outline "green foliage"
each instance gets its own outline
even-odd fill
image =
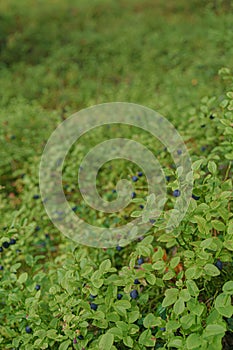
[[[24,0],[20,2],[12,0],[0,4],[1,87],[0,174],[1,181],[0,194],[0,247],[13,238],[17,241],[0,252],[0,349],[56,349],[60,350],[83,349],[188,349],[220,350],[227,333],[233,335],[233,280],[232,270],[233,235],[232,194],[233,78],[231,68],[220,68],[228,65],[232,56],[231,5],[226,1],[207,1],[205,5],[200,1],[182,2],[178,5],[162,1],[94,1],[91,5],[83,0],[78,2],[57,0],[52,2]],[[119,135],[137,140],[150,149],[159,160],[166,176],[170,177],[167,187],[168,197],[164,213],[153,225],[147,236],[133,242],[119,251],[115,249],[93,249],[70,241],[60,234],[49,220],[39,196],[38,166],[44,145],[54,127],[76,109],[112,99],[137,102],[154,108],[169,118],[183,136],[192,158],[194,175],[194,196],[185,217],[178,227],[171,232],[166,233],[164,223],[174,204],[172,193],[177,187],[176,170],[170,157],[159,142],[151,139],[148,133],[138,133],[137,128],[101,128],[83,137],[81,146],[72,148],[64,166],[64,185],[66,196],[79,215],[89,222],[108,227],[121,225],[143,214],[139,206],[147,203],[147,185],[144,177],[135,183],[136,199],[120,213],[104,215],[88,208],[74,187],[77,165],[89,148],[102,141]],[[105,200],[114,200],[113,188],[120,177],[129,178],[139,170],[136,166],[123,161],[105,163],[98,174],[97,186]],[[139,293],[135,300],[129,295],[133,289]],[[96,310],[90,307],[92,302],[97,306]],[[33,332],[25,332],[28,325]],[[186,26],[192,22],[191,31]],[[141,284],[133,284],[136,278]],[[139,264],[138,259],[143,257],[143,262]]]

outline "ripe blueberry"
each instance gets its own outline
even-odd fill
[[[0,248],[0,252],[3,252],[3,248],[1,246]]]
[[[39,199],[41,197],[37,194],[35,195],[33,195],[33,199]]]
[[[132,176],[132,181],[134,182],[138,181],[138,177],[136,176]]]
[[[162,331],[165,331],[166,329],[167,328],[163,327],[159,329]]]
[[[132,199],[136,198],[136,193],[134,192],[132,192],[131,197]]]
[[[140,265],[144,263],[144,260],[141,256],[137,261],[138,265]]]
[[[144,207],[144,205],[139,205],[139,206],[142,210]]]
[[[192,193],[192,198],[196,200],[199,200],[200,198],[200,197],[193,194]]]
[[[32,333],[32,329],[28,326],[26,326],[25,331],[26,329],[26,333]]]
[[[136,299],[138,297],[138,293],[137,290],[133,290],[130,292],[130,296],[132,299]]]
[[[96,311],[98,307],[98,305],[94,303],[90,303],[90,305],[91,309]]]
[[[211,114],[209,117],[212,121],[215,117]]]
[[[8,248],[10,244],[7,242],[5,242],[2,244],[5,249],[7,249]]]
[[[16,243],[16,239],[12,238],[11,239],[9,243],[11,245],[17,244]]]
[[[90,298],[93,299],[94,299],[98,296],[96,295],[94,295],[90,294]]]
[[[3,270],[4,268],[1,264],[0,266],[0,270]]]
[[[39,287],[41,286],[37,284],[35,287],[36,290],[39,291],[41,287]]]
[[[203,145],[201,148],[201,151],[205,151],[206,149],[205,145],[204,147]]]
[[[182,154],[182,150],[178,149],[177,152],[178,155],[181,155]]]
[[[179,197],[180,195],[180,191],[181,190],[177,189],[173,191],[173,196],[175,197]]]
[[[134,281],[134,285],[135,283],[136,285],[141,283],[140,282],[138,279],[135,279]]]
[[[85,338],[81,335],[79,335],[78,338],[79,340],[83,340]]]
[[[169,183],[170,179],[170,176],[165,176],[166,179]]]
[[[155,223],[156,220],[154,219],[149,219],[149,221],[151,224]]]
[[[138,176],[140,177],[144,175],[143,174],[142,172],[138,172]]]
[[[75,206],[71,208],[73,209],[72,210],[75,212],[76,212],[78,208],[79,207]]]
[[[40,226],[36,226],[35,231],[39,231],[40,230]]]
[[[118,245],[116,248],[117,251],[121,251],[123,248],[122,247]]]
[[[117,299],[120,300],[122,299],[123,295],[119,293],[118,295],[117,293]]]
[[[216,267],[220,270],[222,270],[223,266],[223,262],[222,264],[221,260],[218,260],[215,264]]]

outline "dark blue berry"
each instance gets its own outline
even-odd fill
[[[144,205],[140,205],[138,206],[142,209],[144,209]]]
[[[0,252],[3,252],[3,248],[1,246],[0,248]]]
[[[196,200],[199,200],[200,198],[200,197],[193,194],[192,193],[192,198]]]
[[[207,125],[203,124],[202,123],[201,128],[203,128]]]
[[[220,270],[222,270],[223,266],[223,262],[222,264],[221,260],[218,260],[215,264],[216,267]]]
[[[136,285],[141,283],[140,282],[138,279],[135,279],[134,281],[134,285],[135,283]]]
[[[205,151],[206,149],[205,145],[204,147],[203,145],[201,148],[201,151]]]
[[[90,303],[90,305],[91,309],[96,311],[98,307],[98,305],[94,303]]]
[[[132,299],[136,299],[138,297],[138,293],[137,290],[133,290],[130,292],[130,296]]]
[[[180,191],[181,190],[177,189],[173,191],[173,196],[175,197],[179,197],[180,195]]]
[[[117,251],[121,251],[123,248],[122,247],[118,245],[116,248]]]
[[[11,245],[17,244],[16,243],[16,239],[12,238],[11,239],[9,243]]]
[[[39,291],[41,287],[39,286],[41,285],[36,285],[35,288],[38,292]]]
[[[134,192],[132,192],[131,197],[132,199],[136,198],[136,193]]]
[[[39,199],[41,197],[37,194],[33,196],[33,199]]]
[[[116,193],[116,190],[114,189],[113,188],[112,193]]]
[[[79,335],[78,338],[79,340],[83,340],[85,338],[81,335]]]
[[[118,295],[117,293],[117,299],[120,300],[122,299],[123,295],[119,293]]]
[[[182,154],[182,150],[178,149],[177,152],[178,155],[181,155]]]
[[[5,242],[2,244],[5,249],[7,249],[9,246],[10,245],[9,242]]]
[[[79,206],[75,206],[71,208],[73,209],[72,210],[75,212],[77,211],[78,207]]]
[[[149,219],[149,221],[151,224],[155,223],[156,220],[154,219]]]
[[[1,264],[0,266],[0,270],[3,270],[4,268]]]
[[[134,182],[138,181],[138,177],[136,176],[132,176],[132,181]]]
[[[166,179],[169,183],[170,179],[170,176],[165,176]]]
[[[165,331],[166,329],[167,328],[163,327],[159,329],[162,331]]]
[[[40,230],[40,226],[36,226],[35,231],[39,231]]]
[[[212,121],[215,117],[211,114],[209,117]]]
[[[26,329],[26,333],[32,333],[32,329],[28,326],[26,326],[25,331]]]
[[[94,299],[98,296],[96,295],[94,295],[90,294],[90,298],[93,299]]]
[[[140,265],[144,263],[144,260],[141,256],[137,261],[138,265]]]
[[[143,174],[142,172],[138,172],[138,176],[140,177],[144,175]]]

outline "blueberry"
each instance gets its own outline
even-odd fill
[[[7,249],[9,246],[10,245],[9,242],[5,242],[2,244],[5,249]]]
[[[33,199],[39,199],[41,197],[37,194],[35,195],[33,195]]]
[[[98,296],[96,295],[94,295],[90,294],[90,298],[93,299],[94,299]]]
[[[136,285],[141,283],[140,282],[138,279],[135,279],[134,281],[134,285],[135,283]]]
[[[156,220],[154,219],[149,219],[149,221],[151,224],[155,223]]]
[[[201,151],[205,151],[206,150],[206,146],[202,146],[201,149]]]
[[[212,121],[215,117],[211,114],[209,117]]]
[[[140,205],[138,206],[142,209],[144,209],[144,205]]]
[[[71,208],[73,209],[72,210],[75,212],[76,212],[78,208],[79,207],[75,206]]]
[[[132,199],[136,198],[136,194],[137,193],[133,192],[132,191],[131,196]]]
[[[180,191],[181,190],[177,189],[173,191],[173,196],[175,197],[179,197],[180,195]]]
[[[1,264],[0,266],[0,270],[3,270],[4,268]]]
[[[122,247],[118,245],[116,248],[117,251],[121,251],[123,248]]]
[[[132,299],[136,299],[138,297],[138,293],[137,290],[133,290],[130,292],[130,296]]]
[[[143,176],[143,172],[139,172],[137,173],[139,177]]]
[[[201,128],[203,128],[207,125],[203,124],[202,123]]]
[[[40,226],[36,226],[35,231],[39,231],[40,230]]]
[[[17,244],[16,243],[16,239],[12,238],[11,239],[9,243],[11,245]]]
[[[182,154],[182,150],[178,149],[177,152],[178,155],[181,155]]]
[[[85,338],[81,335],[79,335],[78,338],[79,340],[83,340]]]
[[[166,179],[169,183],[170,179],[170,176],[165,176]]]
[[[117,293],[117,299],[120,300],[122,299],[123,295],[119,293],[118,295]]]
[[[114,189],[113,188],[112,193],[116,193],[116,190]]]
[[[163,327],[159,329],[162,331],[165,331],[166,329],[167,328]]]
[[[32,329],[28,326],[26,326],[25,331],[26,329],[26,333],[32,333]]]
[[[39,291],[41,287],[39,287],[41,286],[37,284],[35,287],[36,290]]]
[[[142,265],[144,262],[144,260],[141,256],[137,261],[138,265]]]
[[[219,260],[215,263],[215,266],[220,270],[222,270],[223,266],[223,262],[222,264],[221,260],[217,259]]]
[[[1,246],[0,248],[0,252],[3,252],[3,248]]]
[[[199,200],[200,198],[200,197],[193,194],[192,193],[192,198],[196,200]]]
[[[91,309],[96,311],[98,307],[98,305],[94,303],[90,303],[90,305]]]
[[[138,177],[136,176],[132,176],[132,181],[134,182],[138,181]]]

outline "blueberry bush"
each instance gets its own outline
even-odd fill
[[[233,259],[232,169],[233,151],[233,121],[232,24],[231,1],[181,1],[176,5],[170,1],[113,1],[97,0],[92,3],[56,0],[52,2],[25,0],[10,0],[0,4],[1,109],[0,152],[0,230],[0,348],[25,350],[38,349],[78,350],[93,349],[132,349],[136,350],[155,349],[219,350],[233,348]],[[148,233],[126,246],[120,243],[116,248],[100,249],[84,246],[65,238],[48,218],[40,196],[38,168],[44,145],[54,128],[76,110],[111,100],[117,100],[140,103],[156,110],[168,118],[182,135],[191,156],[194,175],[194,185],[191,203],[180,225],[168,234],[165,230],[166,218],[180,194],[177,178],[177,171],[168,152],[159,141],[134,127],[101,127],[82,137],[81,144],[72,146],[64,165],[63,178],[64,192],[74,212],[89,222],[108,228],[122,225],[141,215],[146,206],[147,184],[143,170],[127,161],[117,160],[106,163],[98,172],[97,187],[102,197],[110,201],[116,197],[116,184],[119,178],[129,178],[133,186],[130,205],[119,213],[104,214],[88,207],[75,186],[77,165],[90,148],[108,138],[127,137],[145,145],[158,159],[165,173],[168,199],[164,212],[158,220],[151,219],[152,227]]]

